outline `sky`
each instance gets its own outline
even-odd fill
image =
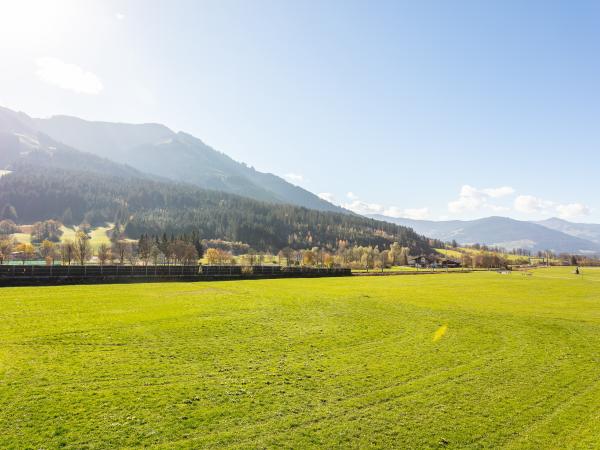
[[[192,1],[54,1],[0,0],[0,105],[40,118],[63,113],[87,119],[138,123],[155,122],[193,134],[215,148],[262,171],[271,172],[353,211],[432,220],[467,219],[497,215],[532,221],[554,216],[581,222],[600,222],[600,57],[600,2],[579,1],[410,1]]]

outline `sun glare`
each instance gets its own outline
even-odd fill
[[[86,14],[83,8],[83,2],[59,1],[7,0],[0,0],[0,46],[15,51],[43,49],[60,43],[68,29],[69,25]]]

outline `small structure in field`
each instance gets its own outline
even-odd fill
[[[461,267],[461,263],[455,260],[449,258],[436,256],[426,255],[419,255],[408,259],[409,266],[419,268],[457,268]]]

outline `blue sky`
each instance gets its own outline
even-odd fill
[[[236,159],[273,173],[357,211],[423,218],[470,218],[499,215],[532,220],[556,215],[582,222],[600,222],[599,180],[600,158],[600,2],[488,2],[214,1],[103,1],[67,1],[37,2],[0,0],[0,104],[36,116],[67,114],[95,120],[163,123],[176,130],[188,131]]]

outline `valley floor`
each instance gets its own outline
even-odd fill
[[[489,272],[441,276],[263,280],[258,281],[18,288],[0,289],[0,448],[106,448],[129,447],[184,448],[308,448],[600,448],[600,270],[585,269],[579,278],[568,267],[536,270],[532,276]]]

